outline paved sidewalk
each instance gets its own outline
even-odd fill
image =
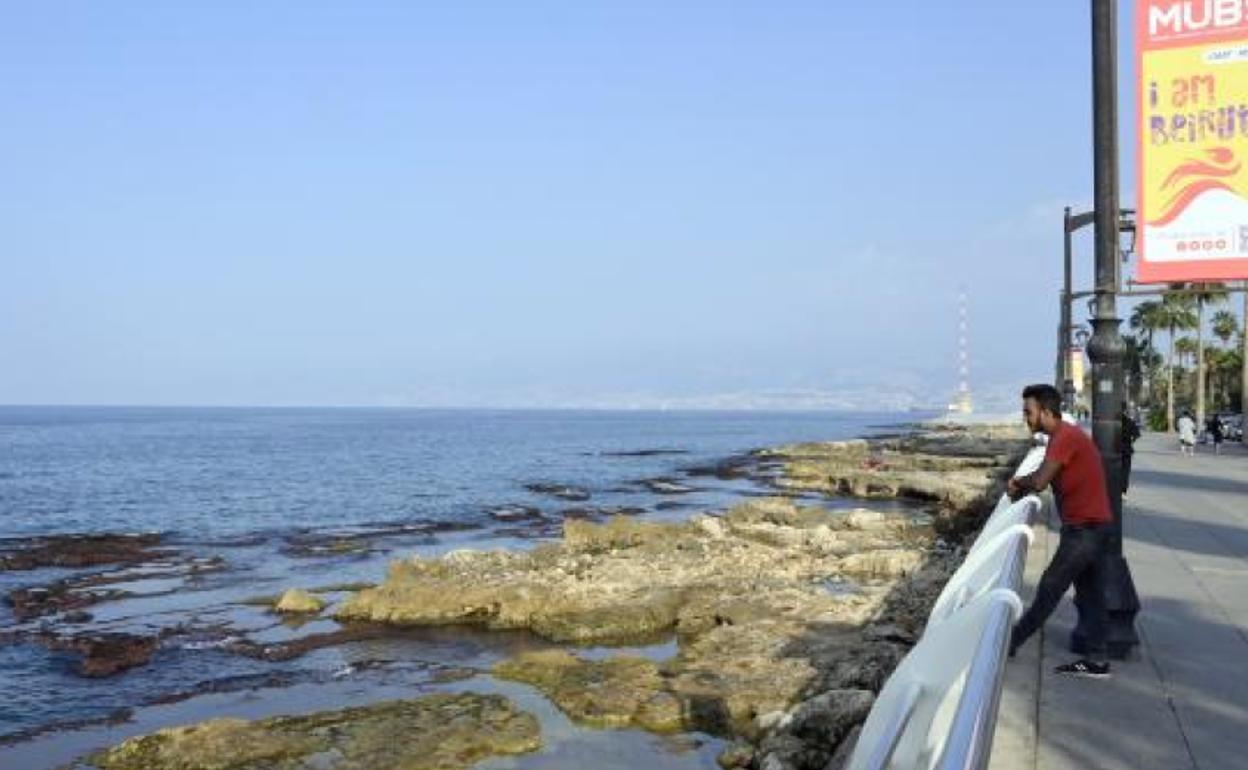
[[[1107,681],[1073,679],[1052,674],[1053,666],[1074,658],[1065,648],[1076,615],[1068,595],[1043,632],[1025,645],[1008,665],[990,767],[994,770],[1186,769],[1217,770],[1248,769],[1248,453],[1238,444],[1224,446],[1221,457],[1202,445],[1196,458],[1180,457],[1174,442],[1154,433],[1138,442],[1129,496],[1124,500],[1125,552],[1142,603],[1136,626],[1142,641],[1136,659],[1114,663],[1113,677]],[[1057,533],[1039,525],[1027,562],[1027,599],[1057,542]]]

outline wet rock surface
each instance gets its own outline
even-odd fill
[[[146,555],[162,557],[157,561],[144,561],[129,563],[118,569],[77,574],[44,584],[21,587],[10,590],[5,598],[18,622],[58,613],[68,613],[64,619],[68,622],[82,622],[84,615],[78,614],[72,617],[68,614],[99,603],[133,596],[132,591],[109,587],[132,583],[137,580],[149,581],[170,579],[192,580],[201,575],[226,569],[226,562],[219,557],[197,557],[173,551],[168,551],[158,554],[150,553]]]
[[[328,632],[307,634],[283,642],[260,642],[247,638],[230,635],[223,639],[219,646],[224,651],[250,658],[272,662],[277,662],[293,660],[316,650],[339,646],[344,644],[385,638],[395,636],[395,629],[378,624],[359,623]]]
[[[696,488],[670,477],[659,477],[661,478],[643,479],[636,482],[652,493],[662,495],[679,495],[688,494],[696,491]]]
[[[364,707],[253,721],[218,719],[192,726],[172,728],[129,740],[86,759],[101,770],[389,770],[455,770],[468,767],[489,756],[526,753],[540,747],[539,725],[534,717],[518,710],[501,695],[433,694],[419,699],[383,702]]]
[[[281,550],[286,555],[304,558],[334,558],[346,556],[366,557],[371,554],[388,550],[388,541],[405,541],[407,545],[435,543],[438,534],[475,530],[480,526],[470,523],[417,520],[408,522],[368,524],[328,531],[314,530],[302,531],[290,534]]]
[[[487,512],[494,520],[505,522],[530,521],[541,521],[545,518],[539,509],[533,506],[517,504],[506,504],[488,508]]]
[[[76,669],[81,676],[92,678],[108,677],[148,663],[157,649],[158,642],[157,638],[123,633],[102,633],[70,636],[47,636],[41,640],[49,649],[76,653],[80,656]]]
[[[142,534],[74,534],[0,540],[0,570],[31,570],[43,567],[60,567],[77,568],[104,565],[131,564],[155,560],[170,555],[173,551],[158,548],[163,537],[156,533]]]
[[[581,502],[589,500],[591,496],[587,490],[576,486],[547,482],[526,483],[525,488],[535,494],[544,495],[571,502]]]
[[[578,520],[603,521],[614,516],[639,516],[646,512],[645,508],[633,506],[606,506],[600,507],[588,506],[569,507],[560,511],[561,518],[565,520],[571,519]]]
[[[124,597],[127,592],[112,590],[90,590],[76,581],[60,580],[47,585],[13,589],[6,597],[6,601],[11,607],[16,620],[22,622],[35,618],[60,612],[75,612],[73,619],[80,620],[85,617],[76,612],[100,602]]]
[[[710,464],[687,467],[683,472],[690,477],[712,477],[724,480],[730,480],[771,473],[780,467],[780,463],[774,460],[767,462],[759,452],[728,457]]]
[[[653,448],[647,449],[624,451],[616,451],[602,452],[600,456],[609,457],[634,458],[663,456],[684,455],[689,453],[688,450],[671,448]]]
[[[623,727],[634,726],[660,732],[668,732],[689,728],[681,700],[666,689],[664,679],[657,664],[644,657],[616,656],[604,661],[584,660],[562,649],[526,653],[496,665],[492,671],[496,676],[537,686],[563,711],[576,721],[599,727]]]

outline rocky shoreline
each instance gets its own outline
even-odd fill
[[[378,586],[342,585],[338,591],[293,591],[264,600],[273,612],[296,623],[328,624],[325,631],[264,644],[223,633],[220,650],[262,661],[290,660],[321,648],[406,635],[414,629],[475,627],[489,633],[525,631],[545,642],[480,668],[451,674],[451,678],[486,676],[535,688],[577,725],[713,735],[728,742],[717,760],[724,767],[802,770],[832,768],[889,673],[922,631],[929,607],[962,556],[961,540],[978,526],[1027,443],[1022,429],[936,426],[889,438],[789,445],[727,459],[711,467],[686,469],[683,477],[637,482],[655,494],[679,497],[700,477],[749,478],[772,495],[748,499],[722,513],[695,513],[678,521],[651,521],[637,511],[580,507],[558,520],[519,506],[500,506],[493,518],[540,540],[528,550],[462,550],[396,559]],[[390,722],[359,708],[286,718],[172,729],[133,739],[85,761],[110,770],[184,767],[189,750],[204,767],[465,767],[472,763],[414,764],[359,748],[357,737]],[[540,739],[513,728],[526,715],[505,698],[491,695],[490,719],[462,721],[458,757],[475,757],[536,750]],[[149,642],[45,632],[23,638],[82,654],[83,675],[106,675],[145,664],[153,652]],[[393,706],[407,718],[436,720],[469,704],[427,693]],[[29,618],[83,607],[28,592],[8,599]],[[673,653],[660,659],[628,654],[586,655],[585,647],[626,646],[670,641]],[[344,553],[371,547],[366,537],[308,535],[298,545]],[[114,549],[118,565],[127,566],[150,556],[160,543],[147,537],[125,541]],[[583,503],[589,494],[580,488],[541,481],[530,488],[560,501]],[[5,555],[15,566],[58,561],[43,541],[33,555],[18,551]],[[216,570],[220,564],[158,551],[176,569]],[[871,509],[872,501],[910,500],[922,509]],[[274,754],[238,752],[242,740],[282,749]],[[860,498],[864,507],[824,504],[844,497]],[[118,650],[116,669],[97,648]],[[494,727],[505,722],[510,738],[500,739]]]

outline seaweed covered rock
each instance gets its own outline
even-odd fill
[[[362,707],[253,721],[217,719],[195,725],[171,728],[127,740],[115,747],[89,756],[86,761],[102,770],[459,770],[492,755],[520,754],[540,747],[540,731],[536,717],[517,710],[502,696],[464,693],[430,695],[419,699],[384,702]]]
[[[77,568],[119,564],[134,564],[168,557],[177,552],[159,548],[163,537],[157,533],[132,534],[118,533],[97,534],[63,534],[11,539],[0,545],[0,570],[31,570],[43,567]]]

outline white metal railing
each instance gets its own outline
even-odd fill
[[[964,560],[934,604],[924,634],[886,682],[861,731],[847,770],[977,770],[986,766],[990,753],[1011,629],[1023,610],[1018,593],[1031,535],[1030,522],[1041,512],[1041,500],[1032,494],[1014,503],[1003,495]],[[1046,448],[1037,445],[1025,457],[1013,475],[1026,476],[1040,467]]]

